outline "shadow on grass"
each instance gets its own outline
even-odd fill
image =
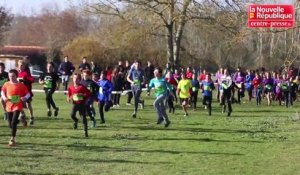
[[[30,173],[26,172],[21,172],[9,171],[5,171],[4,174],[7,175],[27,175]],[[46,173],[32,173],[31,171],[30,175],[52,175],[54,174]]]
[[[9,171],[5,171],[4,174],[7,175],[53,175],[55,174],[47,173],[37,173],[29,172],[31,173],[25,172],[21,172]],[[73,174],[69,173],[65,174],[60,174],[54,173],[57,175],[79,175],[77,174]]]
[[[84,151],[105,152],[127,152],[148,153],[155,153],[162,154],[160,153],[171,154],[199,154],[220,155],[224,155],[241,156],[245,154],[236,153],[216,152],[195,151],[189,151],[181,150],[183,151],[171,150],[156,150],[158,149],[150,150],[146,149],[126,148],[119,148],[103,146],[87,146],[84,144],[59,145],[57,144],[46,144],[26,143],[21,143],[17,149],[26,150],[28,149],[33,150],[32,147],[36,147],[34,149],[37,151],[42,151],[37,148],[38,147],[49,148],[49,150],[54,150],[52,149],[61,150],[69,150]],[[138,163],[136,162],[130,162],[133,163]]]
[[[119,140],[123,140],[142,141],[190,141],[209,142],[216,142],[231,143],[229,142],[236,143],[263,143],[263,141],[251,140],[223,140],[217,139],[219,140],[208,138],[180,138],[176,137],[174,138],[170,137],[164,138],[154,138],[134,136],[128,135],[130,136],[124,135],[116,135],[118,136],[102,137],[92,136],[89,138],[100,140],[110,141]],[[52,136],[48,135],[46,136],[26,136],[28,139],[29,137],[36,138],[40,138],[44,139],[46,138],[55,139],[59,138],[78,139],[85,139],[82,137],[78,136]]]
[[[18,158],[37,158],[46,157],[50,157],[53,155],[49,154],[44,154],[36,153],[34,154],[28,154],[24,155],[18,154],[19,155],[10,154],[8,155],[4,154],[0,154],[0,157],[6,157],[4,156],[11,158],[13,157]]]
[[[259,133],[271,133],[270,131],[260,130],[255,131],[251,130],[243,130],[239,129],[235,130],[231,129],[218,129],[200,128],[165,128],[151,127],[139,126],[124,126],[121,128],[128,129],[145,130],[154,130],[152,131],[159,130],[163,130],[167,132],[168,131],[178,131],[195,132],[207,132],[224,133],[248,133],[252,134]]]

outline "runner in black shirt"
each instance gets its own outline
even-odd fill
[[[90,78],[91,76],[91,71],[87,70],[83,70],[83,78],[80,83],[81,84],[87,88],[91,93],[91,95],[86,101],[86,111],[92,121],[92,126],[93,128],[96,127],[95,115],[94,111],[95,111],[93,106],[93,102],[97,99],[97,95],[99,90],[99,87],[96,82],[95,82]]]
[[[54,111],[54,116],[57,116],[58,114],[59,109],[55,104],[52,96],[55,91],[55,90],[59,89],[59,77],[57,72],[54,72],[54,64],[51,62],[50,61],[47,65],[47,73],[44,73],[46,74],[40,76],[39,81],[39,83],[43,85],[46,96],[46,102],[48,110],[47,114],[50,118],[52,115],[51,106],[53,107]]]

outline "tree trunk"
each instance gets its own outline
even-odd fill
[[[175,66],[178,66],[179,62],[179,58],[180,52],[181,42],[183,34],[183,30],[186,23],[186,17],[187,9],[189,5],[191,2],[191,0],[185,0],[184,3],[182,11],[180,15],[180,17],[179,21],[178,26],[175,37],[174,54],[174,62]]]
[[[174,25],[174,21],[173,16],[174,18],[174,12],[175,4],[174,0],[169,0],[169,11],[167,23],[166,28],[167,36],[166,34],[167,46],[167,54],[168,62],[174,65],[174,54],[173,42],[174,38],[173,35]]]
[[[273,32],[271,32],[271,36],[270,47],[270,56],[269,54],[270,61],[273,61],[273,51],[274,41],[275,33]]]
[[[263,65],[263,58],[262,49],[263,45],[262,34],[261,32],[258,33],[259,39],[259,55],[260,67],[264,66]]]
[[[173,46],[173,25],[168,25],[167,28],[167,34],[166,38],[167,42],[167,54],[168,62],[173,64],[174,63]]]

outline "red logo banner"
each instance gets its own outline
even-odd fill
[[[294,27],[294,20],[295,16],[294,7],[293,5],[249,5],[248,8],[248,27],[251,28],[290,28]]]

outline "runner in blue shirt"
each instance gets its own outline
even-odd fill
[[[168,96],[168,93],[172,93],[172,87],[162,76],[162,69],[158,68],[156,68],[154,72],[154,74],[155,78],[151,79],[151,80],[148,87],[148,92],[152,89],[150,88],[155,88],[155,93],[156,99],[153,104],[157,112],[158,117],[157,124],[161,124],[164,120],[165,122],[165,127],[168,127],[170,124],[171,123],[166,113],[165,105],[165,101]]]

